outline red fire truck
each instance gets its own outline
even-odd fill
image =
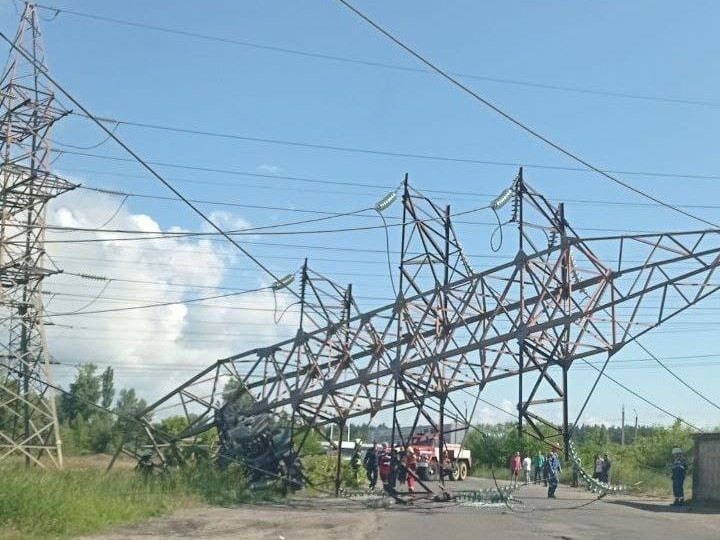
[[[471,454],[469,450],[464,448],[459,444],[445,443],[447,454],[442,460],[439,450],[439,434],[437,430],[429,430],[422,433],[413,434],[409,445],[418,450],[417,471],[420,478],[426,480],[439,479],[441,465],[445,478],[453,480],[464,480],[471,467]]]

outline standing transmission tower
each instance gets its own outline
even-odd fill
[[[54,397],[51,386],[51,376],[43,323],[42,285],[44,278],[60,271],[46,262],[44,243],[46,205],[50,199],[77,186],[50,173],[50,132],[54,123],[68,113],[57,105],[53,91],[44,81],[45,57],[38,25],[38,13],[35,4],[26,4],[12,50],[0,82],[0,202],[1,206],[0,227],[0,460],[13,456],[23,456],[27,465],[33,464],[43,465],[40,459],[47,456],[55,467],[62,467],[62,454]],[[31,60],[25,58],[17,49],[23,50]]]

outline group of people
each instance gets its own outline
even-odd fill
[[[386,489],[390,487],[395,488],[396,483],[406,484],[410,493],[414,492],[417,468],[425,458],[421,456],[418,450],[408,447],[403,450],[393,449],[386,443],[374,444],[367,450],[363,459],[363,464],[371,491],[376,488],[378,476]]]
[[[544,455],[541,451],[532,459],[528,454],[523,458],[518,450],[511,458],[510,463],[511,482],[516,486],[522,471],[525,485],[530,484],[534,466],[533,482],[538,483],[541,481],[548,487],[548,498],[555,498],[555,492],[557,488],[559,475],[561,472],[561,465],[555,447],[548,453]]]
[[[608,484],[610,483],[612,463],[607,452],[601,455],[596,453],[594,464],[593,478]]]
[[[427,456],[421,455],[417,448],[408,447],[403,450],[392,450],[387,443],[372,445],[366,452],[362,462],[371,489],[375,489],[379,477],[385,488],[395,487],[396,483],[407,484],[409,493],[414,491],[418,468],[428,467]],[[558,484],[559,476],[562,471],[556,447],[548,453],[539,452],[533,459],[528,454],[523,458],[518,450],[510,459],[511,482],[516,486],[522,471],[525,485],[533,483],[543,482],[548,488],[547,498],[556,498],[555,494]],[[673,456],[671,471],[674,500],[672,506],[684,506],[684,483],[688,467],[682,456],[681,448],[674,448],[672,452]],[[610,483],[612,462],[607,452],[595,456],[593,477],[604,483]],[[360,465],[360,445],[358,441],[351,462],[352,468],[358,473]],[[572,486],[577,487],[577,468],[574,464]],[[445,460],[450,461],[445,451],[441,467],[445,467]]]

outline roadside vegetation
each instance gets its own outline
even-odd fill
[[[260,489],[249,485],[245,472],[237,463],[222,471],[208,458],[218,436],[213,429],[204,434],[201,443],[204,452],[194,452],[188,466],[145,476],[133,470],[135,463],[121,462],[109,473],[104,472],[111,453],[122,440],[144,448],[148,442],[138,425],[127,419],[145,408],[145,402],[137,397],[133,389],[123,389],[115,396],[112,368],[100,371],[93,365],[80,366],[69,391],[57,400],[66,466],[65,471],[43,470],[36,467],[26,469],[21,461],[4,463],[0,468],[0,537],[4,540],[38,540],[48,538],[65,538],[92,533],[114,526],[135,523],[185,507],[209,504],[228,505],[280,497],[284,494],[274,487]],[[691,465],[692,432],[677,421],[672,427],[646,426],[626,428],[625,445],[620,444],[620,428],[601,426],[579,426],[573,437],[586,469],[591,472],[595,454],[608,452],[613,460],[611,483],[630,485],[634,492],[667,496],[670,490],[669,469],[672,447],[680,446]],[[519,438],[514,424],[479,425],[470,430],[465,444],[473,454],[473,474],[489,477],[493,472],[498,480],[507,480],[509,458],[516,451],[533,456],[548,450],[547,445],[528,437]],[[301,454],[304,473],[310,485],[305,494],[334,492],[336,455],[326,453],[318,433],[295,432],[296,440],[306,439]],[[186,417],[167,417],[150,421],[162,432],[179,434],[187,425]],[[360,483],[346,460],[342,474],[342,485],[346,490],[365,485],[364,470],[360,470]],[[372,428],[368,425],[351,425],[352,434],[368,443]],[[565,462],[562,481],[568,483],[571,477],[571,465]]]
[[[632,492],[650,495],[667,495],[670,490],[670,465],[672,461],[671,451],[675,447],[680,447],[692,470],[692,431],[677,420],[671,427],[655,426],[639,426],[637,432],[631,427],[625,429],[625,446],[621,445],[621,428],[601,425],[579,426],[575,432],[573,438],[585,469],[592,474],[595,455],[607,452],[612,460],[611,483],[628,485]],[[493,471],[497,479],[509,479],[508,463],[515,451],[534,456],[539,452],[548,452],[547,445],[529,437],[519,439],[515,423],[496,425],[481,425],[468,434],[467,445],[473,456],[473,474],[490,477]],[[571,463],[563,463],[562,483],[569,483],[571,476]],[[686,482],[686,492],[690,487],[690,482]]]
[[[37,540],[49,538],[64,538],[91,533],[117,525],[134,523],[184,507],[205,504],[235,504],[251,497],[241,470],[219,471],[211,465],[178,470],[165,474],[144,478],[131,469],[119,469],[108,472],[97,468],[56,471],[33,468],[27,469],[20,464],[4,467],[0,472],[3,479],[0,494],[0,537],[6,540]]]

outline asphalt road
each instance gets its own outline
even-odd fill
[[[655,500],[626,496],[609,496],[597,501],[595,495],[583,489],[559,486],[556,499],[548,499],[545,486],[521,486],[515,496],[517,500],[508,507],[504,505],[478,506],[449,503],[442,504],[417,501],[413,508],[398,508],[393,505],[383,513],[378,522],[377,537],[395,540],[415,540],[428,538],[457,540],[487,538],[522,540],[538,539],[585,540],[605,539],[622,540],[628,539],[641,540],[674,539],[689,540],[720,539],[720,508],[710,509],[677,508],[669,506],[670,500]],[[446,483],[449,490],[489,488],[495,484],[489,479],[469,479],[461,483]]]
[[[426,498],[418,498],[411,505],[387,504],[387,499],[359,497],[338,499],[297,497],[283,502],[241,506],[233,508],[205,507],[185,510],[141,524],[93,536],[86,540],[151,540],[186,539],[229,540],[256,539],[313,540],[318,539],[341,540],[459,540],[496,539],[519,540],[549,539],[568,540],[657,540],[661,539],[700,540],[720,540],[720,509],[673,508],[663,501],[624,496],[596,500],[594,495],[584,490],[559,486],[556,499],[546,499],[546,487],[522,486],[509,508],[503,504],[484,506],[461,504],[457,502],[434,502]],[[492,480],[470,479],[461,483],[446,483],[449,490],[489,488],[493,485]],[[382,507],[367,507],[371,501],[384,502]]]

